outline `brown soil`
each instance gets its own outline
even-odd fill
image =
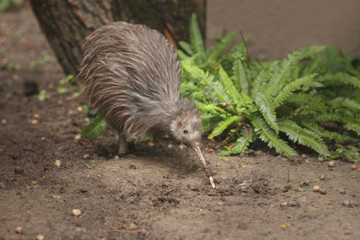
[[[253,152],[249,150],[248,155],[223,158],[212,153],[205,153],[212,169],[216,171],[217,189],[212,189],[195,155],[188,149],[180,150],[176,144],[170,150],[166,145],[156,144],[149,148],[146,143],[136,145],[133,154],[119,159],[110,156],[114,150],[115,137],[109,132],[94,141],[73,140],[80,129],[86,125],[84,118],[88,115],[76,109],[86,102],[81,99],[69,99],[70,93],[63,95],[56,92],[62,75],[56,62],[46,62],[38,71],[30,70],[30,62],[40,60],[43,51],[51,52],[29,8],[25,7],[0,15],[0,170],[0,239],[35,239],[36,234],[42,234],[47,239],[360,239],[360,171],[351,170],[351,164],[337,161],[337,166],[329,169],[326,163],[319,162],[314,158],[304,155],[291,161],[260,150]],[[47,101],[39,101],[36,95],[25,96],[24,84],[29,81],[35,81],[40,89],[46,89],[50,97]],[[327,189],[327,193],[323,195],[312,191],[314,184]],[[72,209],[80,209],[83,213],[79,216],[71,215]],[[24,230],[21,236],[14,231],[20,225]],[[349,200],[352,206],[343,206],[344,200]],[[55,166],[55,160],[61,160],[61,167]],[[14,63],[21,64],[21,69],[14,69]],[[90,159],[83,159],[84,154],[90,154]],[[325,180],[318,179],[321,174],[326,176]],[[310,184],[300,186],[306,179]]]

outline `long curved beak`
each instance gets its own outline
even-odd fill
[[[210,173],[210,170],[204,157],[202,153],[200,147],[200,143],[198,142],[194,142],[196,143],[192,144],[192,147],[197,154],[199,158],[203,165],[204,170],[206,174],[210,181],[212,187],[215,188],[215,183]]]

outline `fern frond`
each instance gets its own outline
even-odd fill
[[[205,112],[210,113],[216,115],[222,114],[224,116],[228,115],[227,114],[227,112],[221,108],[212,104],[205,104],[198,101],[195,101],[196,104],[199,108],[201,112]]]
[[[326,74],[325,75],[319,78],[319,81],[325,82],[323,83],[328,86],[331,85],[336,85],[334,86],[346,84],[347,85],[351,85],[356,88],[360,88],[360,79],[351,75],[347,73],[341,72],[333,74],[334,73],[330,73]]]
[[[231,44],[235,36],[235,33],[233,33],[228,36],[220,39],[216,45],[211,51],[208,62],[216,62],[216,61],[219,57],[221,53],[222,52],[227,49]]]
[[[297,155],[297,152],[292,148],[283,140],[278,137],[272,129],[270,129],[266,122],[259,116],[254,116],[251,120],[252,125],[255,127],[255,132],[259,137],[261,140],[267,143],[269,147],[274,148],[279,154],[283,154],[288,157],[291,156]]]
[[[352,122],[348,122],[350,123],[346,123],[344,126],[344,128],[350,131],[354,131],[359,137],[360,135],[360,123],[358,122],[356,123]]]
[[[220,81],[222,82],[226,91],[231,97],[234,103],[239,107],[244,105],[247,103],[251,102],[251,99],[245,94],[241,92],[238,92],[234,85],[232,81],[220,64],[219,73]]]
[[[224,156],[226,156],[238,154],[244,152],[248,147],[253,140],[253,136],[251,135],[247,137],[241,137],[236,140],[233,147],[231,149],[222,151],[219,154],[219,155]]]
[[[234,57],[232,71],[234,82],[238,90],[248,95],[249,93],[249,81],[248,77],[249,75],[247,67],[241,60],[241,56],[239,55],[238,55]]]
[[[264,93],[269,96],[273,96],[277,95],[280,90],[281,90],[282,86],[288,82],[288,79],[292,70],[297,62],[297,57],[296,53],[293,54],[288,56],[288,59],[282,61],[280,66],[275,72],[273,76],[270,80]]]
[[[278,128],[277,119],[273,105],[266,96],[262,94],[258,94],[255,98],[254,100],[264,118],[269,125],[274,131],[275,129],[276,134],[278,134]]]
[[[332,103],[334,103],[347,108],[354,111],[360,111],[360,103],[357,102],[353,100],[348,98],[339,97],[333,100],[332,99]]]
[[[252,98],[254,98],[254,96],[258,96],[257,95],[262,93],[263,87],[268,82],[269,76],[269,75],[266,69],[263,70],[259,72],[261,73],[258,74],[253,82],[252,88],[251,90]]]
[[[315,150],[318,153],[323,156],[328,156],[331,154],[330,153],[327,147],[323,141],[321,137],[314,132],[308,129],[300,127],[300,126],[293,121],[289,120],[284,120],[279,123],[279,129],[280,131],[285,133],[289,138],[291,140],[305,146]]]
[[[199,53],[199,58],[202,60],[204,60],[205,55],[205,51],[204,44],[202,36],[199,25],[197,19],[197,17],[195,13],[193,13],[191,17],[190,24],[190,34],[189,32],[190,38],[190,43],[194,53]]]
[[[189,58],[189,57],[186,53],[179,49],[175,49],[176,52],[180,60],[183,61]]]
[[[281,90],[274,99],[274,108],[276,108],[280,106],[283,102],[285,100],[291,95],[292,95],[294,91],[298,90],[304,84],[312,81],[316,75],[317,74],[312,74],[298,79],[292,82],[291,82],[282,88]]]
[[[191,75],[192,79],[196,80],[196,82],[201,83],[206,85],[209,82],[214,78],[214,76],[203,70],[199,67],[195,65],[191,65],[184,62],[182,62],[181,66],[183,70],[187,72]]]
[[[237,116],[236,115],[227,118],[219,123],[218,124],[214,129],[212,133],[207,137],[210,139],[211,139],[219,135],[225,131],[229,126],[235,122],[239,122],[242,118],[243,117]]]
[[[341,141],[341,135],[335,132],[329,131],[315,123],[303,122],[301,122],[301,125],[305,127],[318,135],[322,138],[323,138],[336,141],[336,142]]]
[[[194,52],[190,44],[184,41],[179,41],[178,44],[184,52],[190,56],[191,56],[195,53]]]
[[[90,124],[89,123],[86,127],[81,130],[80,135],[89,139],[95,139],[96,137],[100,135],[108,128],[108,124],[107,123],[101,116],[97,115]]]

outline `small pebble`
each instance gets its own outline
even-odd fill
[[[23,228],[19,226],[17,227],[16,227],[15,231],[17,232],[15,233],[22,234],[23,232]]]
[[[168,144],[168,148],[170,149],[173,148],[173,144]]]
[[[321,180],[325,180],[326,178],[326,176],[324,175],[322,175],[318,178]]]
[[[119,156],[116,155],[114,158],[114,160],[119,160],[120,159]]]
[[[320,187],[316,185],[316,186],[313,187],[313,191],[315,192],[319,192],[320,191]]]
[[[81,135],[77,134],[77,135],[73,138],[77,141],[81,139]]]
[[[280,203],[280,207],[287,207],[288,206],[288,202],[285,201]]]
[[[343,188],[342,187],[339,191],[340,194],[346,194],[346,190]]]
[[[7,119],[2,119],[1,122],[3,125],[7,124]]]
[[[335,167],[336,166],[336,162],[334,161],[330,161],[328,164],[329,167]]]
[[[352,202],[351,204],[350,200],[344,200],[343,205],[347,207],[352,207]]]
[[[352,170],[357,170],[358,168],[356,164],[353,164],[351,167]]]
[[[31,124],[35,125],[38,124],[39,121],[37,119],[33,119],[31,122]]]
[[[308,180],[306,180],[300,184],[300,187],[307,186],[311,185],[310,184],[310,181]]]
[[[55,166],[60,167],[61,165],[61,161],[60,160],[56,160],[55,162]]]
[[[44,141],[46,140],[46,137],[41,137],[41,140]]]
[[[325,195],[327,193],[327,189],[325,188],[321,188],[319,192],[321,192],[319,193]]]
[[[301,206],[300,203],[295,200],[290,200],[289,202],[289,206],[292,207],[300,207]]]
[[[130,223],[128,227],[129,230],[134,230],[138,229],[138,226],[136,224],[132,223]]]
[[[150,141],[147,143],[148,147],[153,147],[154,145],[155,144],[151,141]]]
[[[37,113],[32,116],[35,118],[39,118],[41,116]]]
[[[218,205],[223,206],[224,204],[224,202],[220,201],[219,200]]]
[[[35,239],[36,240],[44,240],[45,239],[44,235],[38,234]]]
[[[73,209],[71,212],[72,215],[76,216],[80,216],[81,214],[81,210],[77,209]]]
[[[78,112],[83,112],[83,107],[82,106],[78,106],[77,109]]]
[[[180,150],[183,150],[187,147],[183,144],[180,144],[179,147]]]
[[[90,154],[84,154],[83,157],[85,159],[90,159],[91,155],[90,157]]]

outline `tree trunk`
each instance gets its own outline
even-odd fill
[[[82,56],[81,48],[82,40],[94,30],[99,27],[114,21],[124,21],[144,24],[161,32],[175,45],[178,40],[188,40],[190,16],[194,11],[197,15],[204,38],[205,36],[206,0],[130,0],[96,0],[92,1],[76,0],[30,0],[31,6],[40,26],[56,56],[58,61],[62,67],[65,74],[70,74],[77,75]]]

